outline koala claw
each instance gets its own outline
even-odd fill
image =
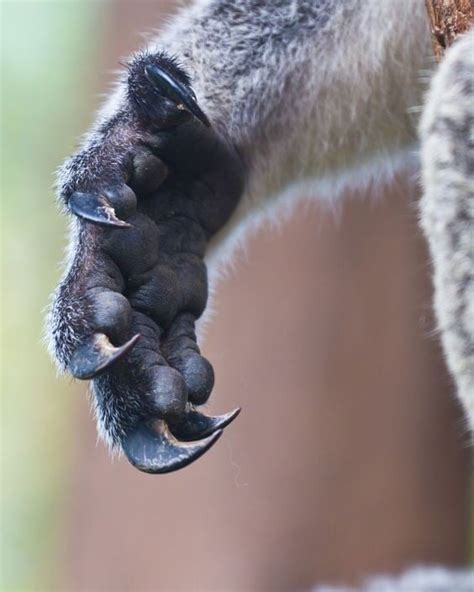
[[[177,105],[187,110],[203,123],[205,126],[210,127],[210,123],[208,118],[198,105],[193,91],[188,87],[181,83],[175,78],[171,77],[165,70],[155,63],[144,66],[145,77],[154,85],[160,95],[172,101]]]
[[[76,378],[83,380],[90,379],[98,375],[109,367],[126,353],[129,352],[139,339],[140,333],[134,336],[123,345],[119,347],[113,346],[107,336],[102,333],[95,333],[92,337],[76,349],[70,360],[68,368],[71,374]]]
[[[120,228],[130,227],[130,224],[117,217],[115,209],[109,199],[101,194],[97,194],[76,192],[71,195],[69,202],[69,207],[72,212],[85,220],[98,224]]]
[[[144,422],[122,439],[122,448],[129,461],[133,466],[141,471],[152,474],[160,474],[172,472],[188,465],[200,457],[219,439],[223,432],[219,430],[197,443],[192,444],[180,442],[173,436],[164,420],[157,420],[153,423]]]
[[[220,430],[221,431],[231,423],[239,414],[241,409],[237,408],[232,411],[222,415],[216,416],[208,416],[195,410],[191,407],[184,415],[177,420],[168,422],[171,431],[176,438],[181,441],[193,441],[202,439]]]

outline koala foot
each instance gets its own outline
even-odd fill
[[[215,380],[211,364],[201,355],[196,341],[195,322],[204,310],[208,296],[206,267],[203,260],[208,240],[229,220],[243,190],[243,166],[235,150],[213,130],[207,117],[199,107],[187,76],[174,60],[163,54],[141,54],[131,61],[123,101],[112,116],[101,122],[90,134],[83,148],[64,164],[60,173],[59,195],[72,217],[71,257],[66,274],[55,293],[47,322],[53,350],[60,367],[80,379],[91,379],[95,410],[100,433],[114,447],[122,448],[132,465],[148,473],[166,473],[186,466],[207,451],[222,434],[222,429],[236,417],[240,409],[218,417],[209,417],[196,409],[208,400]]]

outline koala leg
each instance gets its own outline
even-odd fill
[[[99,430],[111,445],[122,448],[133,465],[146,472],[159,473],[180,469],[202,455],[221,435],[223,427],[233,420],[238,410],[222,416],[208,417],[195,408],[207,401],[215,381],[211,364],[198,351],[194,326],[207,304],[207,273],[203,260],[208,240],[224,225],[236,206],[243,189],[243,167],[235,150],[212,129],[197,103],[187,75],[163,53],[138,55],[130,64],[126,92],[119,107],[92,132],[82,149],[65,164],[60,175],[60,198],[73,219],[69,266],[54,296],[49,319],[52,348],[61,368],[79,379],[91,379]]]

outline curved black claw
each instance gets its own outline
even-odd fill
[[[131,349],[141,336],[138,334],[133,337],[123,345],[118,347],[113,346],[106,335],[102,333],[95,333],[93,336],[80,346],[76,350],[72,356],[68,366],[69,370],[74,377],[83,380],[90,379],[98,375]]]
[[[149,81],[157,88],[161,95],[169,99],[175,103],[184,107],[204,124],[205,126],[210,127],[210,123],[208,118],[198,105],[194,93],[187,87],[179,81],[174,78],[162,68],[155,64],[148,64],[145,68],[145,74]]]
[[[131,225],[117,217],[115,210],[111,203],[105,196],[98,194],[76,192],[71,195],[68,203],[72,212],[84,219],[94,223],[121,228],[130,227]]]
[[[239,414],[241,409],[237,408],[230,412],[219,416],[208,416],[191,408],[178,420],[169,423],[170,430],[177,439],[183,441],[192,441],[199,440],[211,434],[228,426]]]
[[[217,441],[222,434],[222,430],[216,432],[207,438],[195,444],[183,443],[174,438],[164,420],[156,420],[153,426],[143,422],[139,427],[124,437],[122,441],[122,447],[127,458],[134,467],[146,473],[157,474],[168,473],[183,468],[199,458]]]

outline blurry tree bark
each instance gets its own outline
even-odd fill
[[[448,48],[456,39],[461,34],[467,31],[474,23],[474,0],[425,0],[431,27],[433,47],[436,60],[440,61],[446,48]]]

